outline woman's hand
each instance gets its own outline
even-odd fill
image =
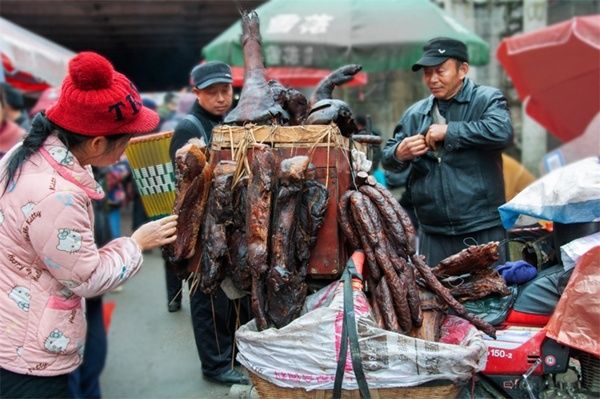
[[[172,215],[153,221],[147,223],[139,227],[131,236],[131,237],[138,245],[142,251],[149,250],[175,241],[177,237],[175,234],[176,230],[178,215]]]

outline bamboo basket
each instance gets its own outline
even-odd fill
[[[173,132],[169,131],[131,138],[125,152],[131,168],[134,181],[139,191],[146,214],[151,218],[156,218],[171,214],[175,198],[176,183],[174,171],[169,152],[169,146]]]
[[[212,149],[219,150],[227,148],[233,150],[237,148],[246,141],[268,144],[276,148],[295,147],[299,148],[328,146],[348,150],[350,147],[350,140],[342,135],[335,124],[327,125],[304,125],[292,126],[260,125],[248,124],[244,126],[236,126],[222,125],[216,126],[213,130]],[[364,151],[367,146],[354,142],[354,146]]]
[[[377,399],[451,399],[456,398],[462,387],[450,382],[441,383],[434,384],[432,383],[414,387],[404,387],[377,389],[370,389],[371,399]],[[247,371],[261,399],[330,399],[332,394],[332,390],[317,390],[307,391],[301,388],[285,388],[277,386],[251,372]],[[360,399],[360,394],[358,390],[342,390],[342,399]]]

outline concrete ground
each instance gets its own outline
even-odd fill
[[[140,272],[124,285],[123,290],[105,295],[104,300],[116,302],[108,337],[108,358],[101,379],[102,394],[105,399],[132,399],[193,398],[198,399],[251,398],[249,386],[237,386],[231,387],[218,384],[203,379],[199,360],[195,345],[191,323],[187,287],[184,292],[182,309],[175,313],[168,313],[163,262],[157,249],[152,253],[144,256],[144,263]]]

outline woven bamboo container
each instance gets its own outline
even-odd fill
[[[245,140],[249,140],[253,142],[268,144],[275,148],[279,148],[294,147],[298,148],[315,147],[321,147],[342,148],[348,150],[350,147],[350,140],[342,135],[339,130],[334,124],[328,125],[306,125],[292,126],[258,125],[248,124],[244,126],[236,126],[222,125],[216,126],[213,130],[212,149],[216,150],[225,149],[235,149]],[[366,147],[361,144],[356,144],[356,147],[364,151]]]
[[[448,382],[445,383],[429,384],[413,387],[405,387],[378,389],[370,389],[371,399],[451,399],[456,398],[461,388],[461,386]],[[301,388],[285,388],[277,386],[271,383],[251,372],[249,372],[250,377],[261,399],[330,399],[332,395],[332,390],[315,390],[307,391]],[[358,390],[342,390],[342,399],[360,399],[360,394]]]
[[[140,194],[141,200],[147,215],[152,219],[171,214],[175,198],[175,176],[173,166],[169,154],[169,146],[173,132],[169,131],[135,137],[130,140],[125,152],[131,168],[134,181]]]

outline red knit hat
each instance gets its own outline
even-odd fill
[[[153,131],[159,123],[159,117],[157,113],[143,106],[140,96],[136,88],[128,78],[115,70],[110,62],[105,58],[94,52],[80,52],[69,63],[69,73],[62,83],[61,92],[57,102],[46,111],[47,118],[56,125],[71,132],[89,136],[105,136],[117,134],[141,134]]]

